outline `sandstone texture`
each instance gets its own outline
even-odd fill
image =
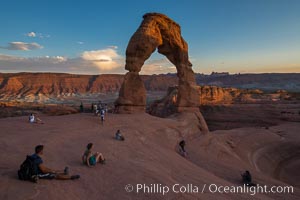
[[[160,199],[193,200],[203,199],[208,200],[291,200],[300,199],[300,189],[299,176],[300,160],[299,155],[300,137],[299,133],[300,123],[281,121],[279,125],[270,127],[266,129],[262,127],[245,127],[229,130],[219,130],[209,134],[199,136],[199,129],[196,129],[197,124],[190,118],[192,113],[186,113],[180,118],[160,118],[145,114],[126,115],[108,114],[106,124],[101,126],[98,118],[87,112],[73,115],[55,116],[39,115],[46,124],[28,124],[28,116],[0,119],[0,164],[1,168],[0,195],[0,200],[22,200],[26,199],[37,200],[100,200],[134,200],[139,199],[156,200]],[[45,165],[55,169],[62,169],[68,165],[71,174],[81,174],[81,179],[73,181],[41,180],[36,184],[17,179],[17,171],[27,154],[32,154],[37,143],[45,145]],[[256,184],[271,186],[283,186],[290,185],[294,186],[294,193],[258,193],[254,195],[250,193],[212,193],[207,190],[201,194],[201,187],[205,184],[215,184],[219,186],[243,186],[240,174],[249,169]],[[126,192],[123,188],[129,184],[135,185],[143,183],[149,184],[158,183],[171,188],[175,183],[183,186],[190,184],[198,186],[200,192],[188,193],[180,193],[170,192],[164,195],[160,193]],[[107,163],[90,168],[82,164],[81,157],[87,144],[92,141],[94,145],[94,151],[100,151],[107,158]],[[178,144],[182,139],[186,140],[188,157],[184,158],[178,154]],[[126,139],[123,143],[113,139],[114,134],[119,128]],[[227,112],[227,119],[231,119],[237,113]],[[238,116],[245,116],[245,113],[240,112]],[[270,116],[275,116],[271,111]]]
[[[116,103],[119,106],[123,107],[146,106],[145,98],[140,98],[132,97],[143,95],[142,86],[141,87],[142,82],[136,77],[140,71],[145,61],[150,57],[153,52],[157,49],[159,53],[165,55],[169,60],[172,63],[176,66],[178,81],[178,96],[177,107],[181,109],[187,107],[197,107],[199,95],[196,85],[195,75],[192,69],[192,65],[189,60],[188,51],[188,46],[183,37],[182,39],[180,26],[165,15],[157,13],[148,13],[143,16],[144,19],[139,27],[130,40],[126,50],[126,64],[125,69],[129,71],[126,75],[123,85],[120,91],[119,98]],[[127,87],[130,85],[135,85],[138,89],[131,87]],[[134,80],[126,79],[130,77],[134,77]],[[125,90],[133,90],[130,92]]]
[[[130,113],[138,111],[145,111],[146,99],[146,90],[143,82],[141,78],[138,73],[139,72],[128,72],[125,76],[124,81],[121,88],[119,92],[119,97],[116,102],[115,104],[117,105],[118,112],[126,113]]]
[[[266,94],[262,91],[257,89],[253,90],[247,89],[227,88],[223,88],[215,86],[197,86],[198,94],[199,92],[198,101],[199,105],[203,106],[208,105],[215,105],[238,104],[263,103],[272,102],[273,99],[278,100],[283,99],[288,97],[281,94],[276,93],[274,94]],[[177,111],[176,104],[177,106],[178,96],[179,90],[177,86],[173,87],[170,87],[165,97],[159,100],[153,102],[148,108],[147,112],[153,115],[161,117],[166,117],[173,114]]]

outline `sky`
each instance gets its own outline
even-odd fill
[[[294,0],[164,0],[112,0],[108,1],[94,0],[77,1],[59,0],[25,0],[2,0],[0,8],[0,72],[59,72],[79,74],[91,74],[126,73],[125,67],[125,53],[129,39],[139,26],[145,13],[152,12],[157,12],[165,14],[180,25],[182,36],[189,45],[189,56],[195,72],[209,74],[213,72],[248,73],[300,73],[300,0]],[[154,52],[144,65],[140,74],[152,74],[175,73],[176,69],[164,56]]]

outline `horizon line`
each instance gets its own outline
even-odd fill
[[[85,75],[89,76],[100,75],[126,75],[127,71],[126,73],[108,73],[90,74],[77,73],[59,72],[51,72],[47,71],[45,72],[41,71],[39,72],[21,71],[19,72],[0,72],[0,74],[41,74],[59,74],[78,75]],[[224,76],[229,75],[247,75],[251,74],[255,75],[262,74],[300,74],[300,72],[261,72],[263,73],[255,72],[251,72],[247,73],[241,72],[236,73],[224,72],[225,71],[221,72],[212,71],[210,74],[206,73],[194,72],[195,76],[196,74],[205,75],[215,75],[213,74],[219,75],[224,74]],[[143,76],[162,75],[175,75],[178,73],[173,73],[169,72],[171,73],[151,74],[138,74]]]

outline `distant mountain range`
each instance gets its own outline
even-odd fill
[[[5,100],[24,99],[32,100],[37,98],[41,100],[44,98],[83,95],[101,93],[117,93],[119,90],[123,81],[124,75],[107,74],[99,75],[80,75],[57,73],[0,73],[0,100],[5,101]],[[267,91],[286,90],[292,92],[300,92],[300,74],[298,73],[281,74],[277,73],[263,74],[238,74],[230,75],[226,73],[214,73],[210,75],[196,74],[196,80],[199,85],[213,85],[221,87],[229,87],[253,89],[259,89]],[[177,85],[177,78],[176,74],[163,74],[161,75],[142,75],[142,79],[144,80],[145,86],[148,91],[166,91],[169,87]]]
[[[259,89],[267,91],[273,91],[281,89],[282,90],[286,90],[292,92],[300,92],[300,73],[274,73],[252,74],[234,74],[232,75],[220,73],[214,73],[210,75],[196,74],[197,83],[200,85],[213,85],[223,87],[231,87],[247,89]]]

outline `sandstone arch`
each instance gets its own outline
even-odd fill
[[[119,97],[116,103],[121,113],[131,113],[139,111],[145,111],[146,101],[146,91],[143,83],[139,75],[139,73],[145,61],[146,61],[157,48],[159,53],[165,55],[171,63],[175,64],[177,71],[177,75],[179,79],[178,88],[178,98],[177,105],[178,111],[184,110],[188,110],[196,108],[199,106],[199,94],[196,85],[194,73],[192,69],[192,65],[189,60],[188,53],[188,45],[181,35],[181,30],[179,25],[165,15],[157,13],[148,13],[143,16],[144,19],[139,27],[130,40],[126,50],[126,62],[125,69],[129,71],[125,76],[124,81],[119,93]]]

